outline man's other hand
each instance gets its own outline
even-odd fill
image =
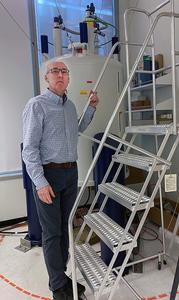
[[[53,197],[54,199],[55,195],[53,191],[51,186],[49,185],[47,186],[46,186],[42,188],[40,188],[37,192],[39,199],[45,203],[50,204],[52,204],[53,201],[52,200]]]

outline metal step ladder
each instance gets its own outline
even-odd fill
[[[171,13],[159,13],[151,24],[149,30],[132,69],[130,71],[127,57],[128,79],[123,89],[103,136],[79,193],[69,219],[69,234],[71,266],[72,272],[74,300],[78,300],[76,278],[76,267],[78,267],[95,296],[95,300],[98,300],[105,293],[109,293],[109,300],[113,299],[114,294],[119,285],[120,279],[124,282],[137,299],[143,299],[139,295],[122,276],[123,272],[127,265],[133,249],[137,246],[137,240],[148,214],[149,210],[154,204],[154,200],[158,191],[161,192],[161,183],[166,172],[170,168],[173,155],[179,142],[179,136],[176,121],[175,88],[173,88],[173,124],[156,125],[156,107],[154,107],[154,115],[153,124],[146,126],[132,126],[131,110],[129,105],[129,124],[126,128],[122,138],[117,137],[109,132],[111,125],[123,99],[128,91],[128,99],[130,99],[130,87],[133,77],[137,71],[137,67],[144,52],[150,41],[159,19],[164,16],[170,17],[172,23],[174,18],[178,18],[179,14],[174,14],[174,0],[164,2],[157,10],[169,3],[171,4]],[[101,184],[98,186],[98,190],[86,216],[85,215],[83,224],[74,242],[73,235],[73,219],[91,173],[106,142],[108,136],[119,143],[113,156],[110,164]],[[116,182],[123,165],[131,166],[140,169],[145,170],[146,176],[144,183],[140,191],[133,190]],[[130,216],[124,229],[120,226],[104,213],[105,206],[109,198],[111,198],[125,207],[130,211]],[[113,255],[109,266],[105,265],[98,253],[96,253],[90,244],[90,239],[94,231],[100,238],[112,251]],[[156,142],[155,149],[155,154],[135,145],[136,135],[147,135],[154,136]],[[116,43],[111,50],[93,90],[95,91],[101,79],[110,58],[115,48],[120,43]],[[113,268],[114,264],[118,255],[122,251],[127,251],[122,265],[118,268]],[[140,211],[140,221],[135,233],[133,235],[130,230],[137,212]],[[150,195],[146,193],[151,179],[154,174],[158,174],[155,186]],[[111,182],[106,181],[115,162],[120,164]],[[104,199],[98,212],[92,212],[95,206],[101,193],[105,195]],[[80,238],[86,225],[91,229],[86,239],[85,243],[81,244]],[[166,145],[171,135],[173,136],[172,143],[170,140],[170,150],[165,158],[164,155]],[[172,55],[172,64],[171,69],[174,78],[176,65]],[[155,89],[155,69],[153,69],[153,82]],[[139,10],[147,15],[151,21],[149,13]],[[130,45],[127,37],[125,45]],[[163,236],[164,250],[162,254],[165,254],[165,245]],[[163,212],[161,198],[161,217]],[[157,141],[160,135],[160,143]],[[125,152],[121,150],[125,147]],[[172,82],[175,83],[175,77]]]

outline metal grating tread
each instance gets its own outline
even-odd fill
[[[87,215],[84,217],[85,221],[86,224],[103,240],[105,244],[107,244],[110,249],[114,251],[116,246],[117,247],[124,232],[124,229],[118,224],[105,214],[102,212],[97,212],[99,213],[94,213]],[[128,233],[125,238],[122,246],[120,250],[121,251],[129,249],[130,246],[133,239],[132,235]],[[137,246],[137,245],[138,244],[134,245]]]
[[[139,133],[153,135],[151,134],[158,135],[163,135],[167,133],[169,131],[172,135],[173,131],[173,124],[171,123],[172,124],[150,125],[136,126],[126,127],[125,130],[126,133]]]
[[[107,183],[101,184],[98,186],[100,191],[105,194],[109,197],[113,199],[133,211],[139,196],[141,194],[127,187],[115,182],[110,182],[112,183]],[[146,196],[143,196],[141,199],[139,207],[138,205],[138,210],[145,209],[149,202],[150,198]]]
[[[107,270],[108,267],[106,265],[92,247],[87,243],[86,243],[82,245],[76,245],[75,248],[75,259],[77,263],[79,269],[83,275],[91,289],[92,289],[94,293],[98,291],[103,280],[106,274]],[[106,283],[106,288],[111,286],[113,285],[116,278],[116,276],[111,272]]]
[[[113,160],[127,165],[131,166],[148,171],[150,171],[151,168],[154,161],[154,159],[150,157],[146,156],[130,154],[120,154],[118,155],[113,155]],[[158,171],[163,169],[165,165],[165,164],[159,161],[157,161],[156,166],[154,171]]]

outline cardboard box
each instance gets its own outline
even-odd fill
[[[176,202],[173,201],[168,199],[164,199],[164,226],[166,229],[172,232],[175,226],[178,214],[179,214],[179,204],[177,207],[175,212],[176,203]],[[161,226],[161,216],[160,212],[159,199],[156,199],[155,202],[155,206],[150,209],[149,214],[148,216],[149,220],[158,225]],[[168,205],[170,208],[170,210],[166,209],[165,207],[167,206],[166,203],[168,203]],[[179,229],[178,227],[177,235],[179,235]],[[175,211],[174,217],[173,214],[174,210]],[[173,215],[173,220],[172,218]],[[170,223],[170,227],[169,225]]]
[[[134,110],[140,109],[151,108],[151,101],[147,99],[143,99],[145,100],[135,100],[134,102],[134,99],[131,103],[131,108]]]
[[[164,59],[163,54],[158,54],[156,55],[155,56],[155,60],[157,63],[157,65],[159,69],[164,67]]]

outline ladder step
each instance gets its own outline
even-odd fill
[[[84,217],[85,221],[86,224],[97,234],[112,251],[115,251],[116,247],[117,247],[124,232],[124,229],[118,224],[112,220],[112,219],[102,212],[97,212],[99,213],[94,213],[87,215]],[[128,233],[125,238],[121,248],[120,247],[120,251],[126,250],[130,247],[133,240],[133,236]],[[136,247],[137,246],[137,242],[135,246]]]
[[[172,135],[173,131],[173,124],[171,123],[172,124],[155,125],[150,125],[136,126],[126,127],[125,130],[126,133],[139,133],[149,135],[163,135],[167,133],[169,131]]]
[[[113,161],[118,162],[131,166],[148,171],[150,171],[153,163],[154,161],[154,159],[150,157],[146,156],[137,155],[131,154],[121,154],[117,155],[113,155]],[[155,171],[163,170],[165,164],[159,161],[157,161],[156,166],[154,170]]]
[[[139,197],[140,193],[137,192],[127,187],[115,182],[110,182],[112,183],[107,183],[101,184],[97,187],[99,187],[99,191],[118,202],[132,211],[134,210],[136,203]],[[146,208],[149,202],[150,198],[146,196],[143,196],[141,200],[137,210],[142,210]],[[154,205],[152,202],[152,206]]]
[[[75,248],[75,259],[79,269],[84,277],[89,286],[93,291],[94,293],[98,291],[107,271],[107,266],[91,246],[87,243],[86,243],[82,245],[76,245]],[[111,272],[106,283],[105,290],[109,288],[113,285],[116,278],[116,276]]]

